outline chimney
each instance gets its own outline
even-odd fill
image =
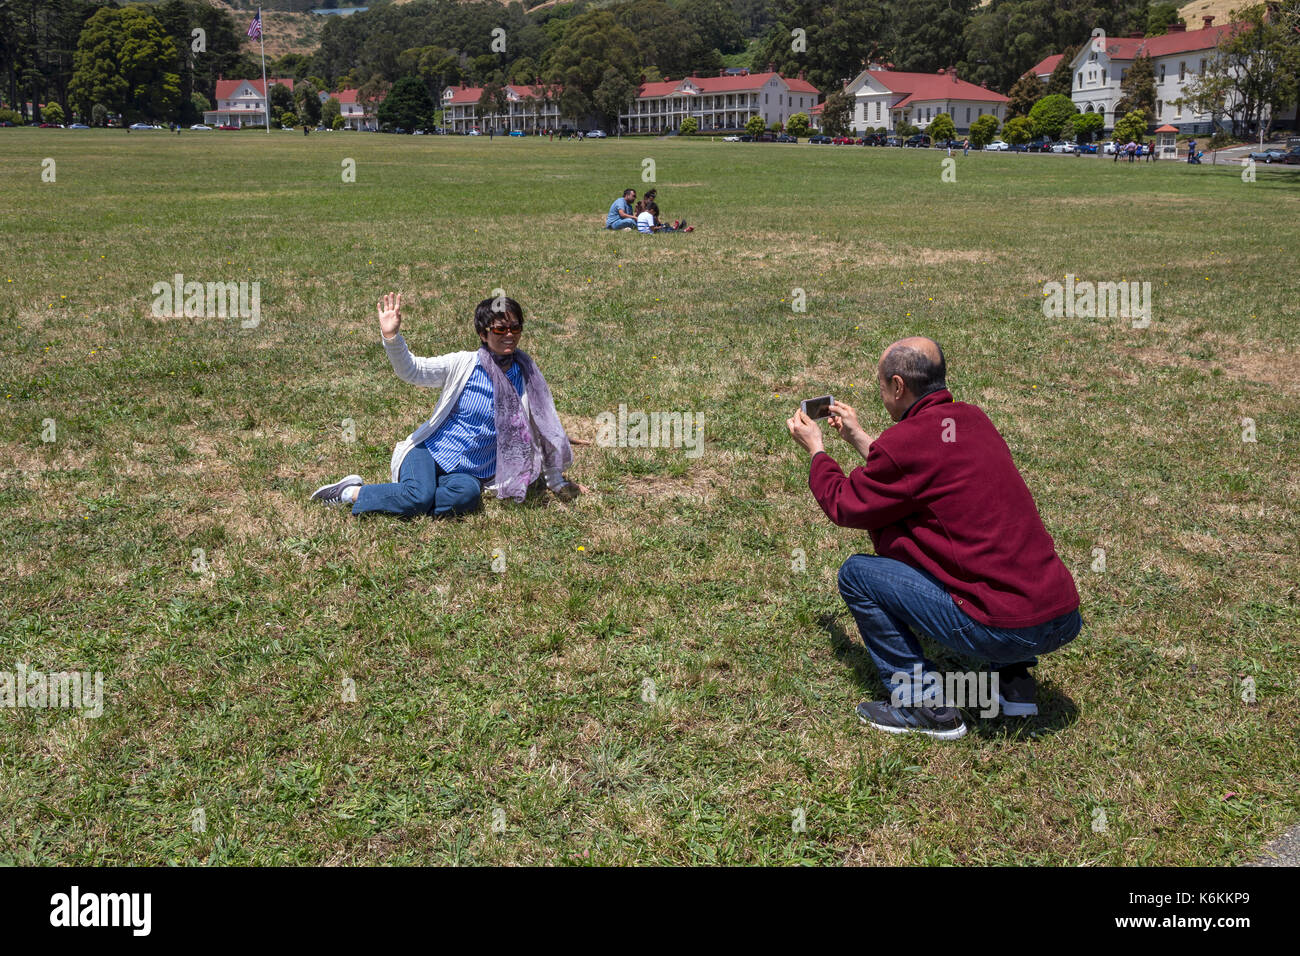
[[[770,72],[775,72],[775,64],[773,61],[769,61],[767,68],[767,72],[772,73]]]
[[[1185,24],[1181,22],[1173,22],[1168,27],[1168,33],[1180,33],[1186,30]]]
[[[1203,25],[1202,29],[1208,29],[1212,27],[1215,19],[1215,15],[1205,15],[1202,17]]]
[[[720,68],[718,72],[718,77],[725,77],[726,73],[725,68]]]
[[[806,77],[805,72],[806,71],[800,70],[797,75],[798,80],[805,81]]]

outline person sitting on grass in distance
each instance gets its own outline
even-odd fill
[[[558,416],[547,382],[533,360],[518,348],[524,322],[522,307],[512,298],[483,299],[475,310],[474,323],[481,345],[477,351],[455,352],[432,358],[413,357],[401,333],[401,295],[389,293],[378,302],[378,318],[385,353],[398,377],[413,385],[442,389],[432,415],[395,448],[390,464],[391,483],[367,484],[356,474],[317,489],[310,498],[331,505],[351,504],[354,515],[378,512],[408,517],[420,515],[456,516],[478,509],[485,484],[500,497],[521,502],[540,473],[555,496],[567,502],[586,489],[567,480],[562,472],[572,463],[571,446]]]
[[[812,455],[809,483],[814,498],[834,525],[868,530],[876,553],[848,557],[839,571],[839,590],[857,623],[868,652],[885,686],[893,689],[890,702],[863,702],[856,708],[861,721],[891,733],[916,732],[951,740],[967,732],[962,716],[952,702],[928,699],[921,688],[945,682],[923,653],[917,633],[969,657],[991,662],[996,668],[999,710],[1010,717],[1037,714],[1037,685],[1029,671],[1039,655],[1050,653],[1075,638],[1082,626],[1075,582],[1059,556],[1002,436],[980,408],[955,401],[946,384],[946,361],[938,344],[916,336],[889,345],[878,362],[877,382],[882,402],[895,424],[874,438],[860,424],[853,407],[834,401],[828,422],[866,461],[847,475],[823,447],[821,427],[800,409],[786,423],[792,437]]]
[[[605,228],[617,230],[637,227],[637,220],[633,210],[632,204],[636,199],[636,193],[635,189],[630,188],[625,190],[621,196],[613,202],[608,212]]]
[[[690,232],[694,231],[694,226],[689,226],[685,219],[675,220],[673,223],[671,229],[662,225],[659,219],[659,208],[657,205],[657,188],[652,188],[644,195],[644,204],[645,208],[649,208],[653,204],[655,204],[654,212],[655,224],[663,227],[653,231],[681,231]]]
[[[678,221],[669,226],[660,222],[658,217],[659,211],[658,205],[652,202],[646,202],[643,211],[637,216],[638,229],[641,233],[693,231],[694,227],[687,226],[684,221]]]

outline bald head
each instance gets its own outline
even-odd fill
[[[897,421],[916,400],[932,392],[946,388],[946,361],[940,346],[929,338],[916,336],[900,340],[887,347],[879,359],[878,374],[882,397],[891,416]]]

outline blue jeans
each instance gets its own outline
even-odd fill
[[[628,229],[634,229],[638,227],[635,220],[620,219],[616,224],[607,224],[605,228],[613,230]]]
[[[987,661],[1001,667],[1018,664],[1030,667],[1038,663],[1035,655],[1050,653],[1076,637],[1083,623],[1077,609],[1043,624],[1024,628],[1000,628],[983,625],[963,613],[934,577],[901,561],[861,553],[848,558],[839,571],[839,591],[856,620],[867,649],[887,689],[896,685],[895,674],[914,675],[914,666],[920,664],[923,674],[938,671],[924,655],[914,631],[963,655]]]
[[[460,515],[475,510],[481,503],[481,483],[476,477],[462,473],[446,473],[437,464],[427,449],[421,445],[412,448],[407,454],[399,470],[399,481],[395,483],[367,484],[360,487],[352,515],[379,512],[408,517],[430,514],[435,516]]]

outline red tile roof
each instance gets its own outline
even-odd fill
[[[902,94],[902,98],[892,104],[891,108],[904,106],[919,101],[944,100],[951,99],[1001,103],[1008,102],[1008,97],[960,79],[952,74],[929,74],[879,70],[871,70],[868,75],[894,93]]]
[[[681,79],[659,81],[641,84],[638,91],[638,97],[654,97],[667,96],[679,91],[680,86],[688,80],[704,94],[730,93],[757,90],[766,85],[773,76],[780,77],[792,92],[820,95],[820,91],[806,80],[781,77],[779,73],[765,72],[717,77],[700,77],[692,76]],[[684,91],[682,95],[693,95]]]
[[[447,97],[444,90],[443,102],[450,105],[469,104],[477,104],[481,99],[483,87],[450,87],[451,96]],[[532,96],[540,99],[547,88],[539,85],[509,84],[505,88],[513,91],[521,98]]]
[[[1147,38],[1107,37],[1106,53],[1111,59],[1131,60],[1140,55],[1155,57],[1213,49],[1225,35],[1236,30],[1249,28],[1248,24],[1237,22],[1195,30],[1185,30]]]
[[[1063,58],[1063,54],[1057,54],[1046,57],[1028,71],[1037,76],[1050,75]]]
[[[218,100],[229,98],[242,84],[247,83],[265,97],[266,93],[263,82],[260,78],[247,80],[228,80],[220,79],[216,82],[215,95]],[[281,79],[271,78],[267,81],[272,85],[279,83],[292,90],[294,81],[290,79]]]

